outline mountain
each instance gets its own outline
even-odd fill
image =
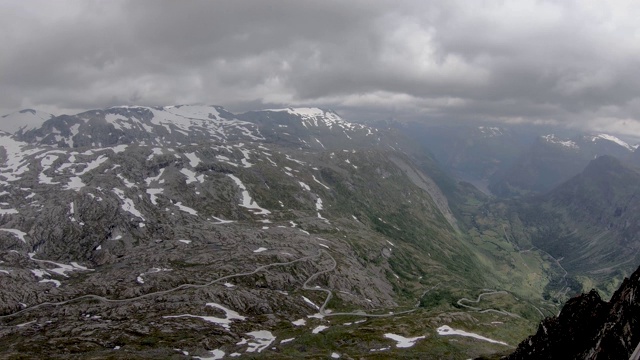
[[[465,122],[433,123],[426,121],[419,122],[387,122],[392,126],[421,146],[424,152],[430,153],[444,171],[457,180],[468,182],[485,193],[502,197],[509,197],[543,193],[552,189],[581,172],[592,159],[604,155],[614,156],[625,162],[639,164],[637,146],[632,146],[615,136],[601,133],[579,133],[561,127],[548,125],[534,126],[523,124],[482,124]]]
[[[526,359],[636,359],[640,353],[640,325],[637,320],[637,316],[640,311],[640,304],[635,296],[640,290],[640,268],[629,277],[624,280],[609,302],[603,301],[595,290],[574,298],[567,302],[558,316],[545,319],[539,326],[536,334],[521,342],[515,352],[505,358],[511,360]]]
[[[262,139],[254,124],[239,120],[222,108],[214,106],[171,106],[163,108],[143,107],[115,107],[103,110],[93,110],[74,115],[63,115],[47,120],[40,128],[29,130],[15,137],[30,144],[63,148],[102,147],[138,143],[144,146],[153,145],[174,144],[178,145],[201,141],[214,141],[221,142],[243,140],[257,140]]]
[[[267,128],[265,136],[291,144],[300,143],[306,147],[318,150],[323,150],[328,148],[343,147],[345,143],[355,146],[369,147],[373,144],[379,143],[378,129],[361,124],[347,122],[333,111],[315,108],[287,108],[283,109],[272,109],[241,114],[240,118],[250,121]]]
[[[553,134],[538,137],[537,141],[526,151],[521,154],[517,161],[493,178],[489,186],[492,192],[500,196],[506,196],[547,192],[582,171],[591,159],[604,155],[608,155],[627,160],[635,149],[616,137],[607,134],[587,135],[576,136],[572,139],[559,137]]]
[[[638,216],[640,209],[640,204],[637,200],[640,195],[640,173],[624,164],[615,158],[608,156],[603,156],[591,161],[582,173],[571,179],[541,198],[538,206],[540,213],[552,217],[557,217],[556,224],[564,230],[556,234],[556,239],[548,233],[543,236],[540,232],[534,236],[534,244],[545,248],[557,257],[563,257],[565,267],[578,270],[600,266],[605,273],[608,266],[620,266],[635,258],[640,248],[640,224]]]
[[[0,130],[11,134],[26,131],[40,127],[45,121],[54,117],[52,114],[32,109],[26,109],[0,117]]]
[[[498,199],[482,193],[469,183],[455,181],[425,149],[427,138],[409,139],[395,126],[352,123],[329,109],[307,108],[266,109],[234,114],[219,106],[178,105],[161,107],[121,106],[53,117],[34,128],[0,135],[0,357],[101,358],[214,358],[243,356],[255,358],[390,358],[470,358],[507,352],[529,334],[543,317],[557,313],[560,304],[583,284],[617,284],[636,260],[624,251],[635,246],[633,202],[627,201],[636,181],[635,170],[609,157],[597,158],[592,169],[554,191],[535,198]],[[505,129],[475,128],[473,141],[478,143],[502,136],[519,137]],[[585,253],[577,244],[590,238],[594,251]],[[609,232],[599,238],[587,237],[605,227]],[[606,210],[600,218],[587,201]],[[556,239],[567,240],[564,248],[556,244]],[[470,157],[473,146],[460,151]],[[607,243],[615,250],[606,255]]]
[[[346,121],[333,111],[311,108],[273,109],[234,114],[218,106],[135,107],[99,109],[50,118],[37,128],[0,136],[0,356],[67,357],[160,358],[187,356],[218,357],[222,354],[288,358],[339,356],[472,356],[499,351],[521,339],[539,318],[531,303],[505,291],[487,292],[495,277],[477,256],[448,200],[457,188],[435,169],[433,160],[410,149],[404,138],[395,132]],[[501,339],[474,343],[451,341],[437,330],[446,325]],[[471,305],[464,300],[479,295],[483,304]],[[484,327],[495,320],[505,326]]]
[[[429,151],[444,169],[460,180],[470,182],[483,191],[488,193],[487,185],[493,176],[509,166],[516,160],[518,155],[528,147],[534,137],[530,133],[530,129],[514,129],[510,127],[490,125],[484,125],[480,126],[468,124],[431,125],[422,123],[408,123],[398,125],[402,132],[423,146],[425,150]]]
[[[596,288],[608,296],[616,289],[622,279],[640,264],[639,252],[640,248],[638,206],[636,199],[640,196],[640,173],[634,168],[611,156],[602,156],[590,162],[582,172],[548,192],[537,196],[495,201],[486,211],[499,219],[510,219],[505,225],[505,234],[519,251],[543,251],[561,272],[562,276],[551,281],[545,286],[544,293],[545,298],[556,298],[560,294],[573,294],[585,288]]]
[[[640,149],[639,151],[637,147],[634,152],[630,155],[629,159],[629,163],[633,165],[633,166],[640,167]]]

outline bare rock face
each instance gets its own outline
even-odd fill
[[[629,359],[640,342],[640,304],[636,295],[640,290],[640,268],[628,278],[624,280],[609,302],[603,301],[595,290],[574,298],[567,302],[558,316],[545,319],[539,326],[537,333],[524,341],[518,346],[517,350],[505,358],[511,360],[526,359]]]

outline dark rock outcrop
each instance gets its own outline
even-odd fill
[[[509,360],[530,359],[629,359],[640,342],[640,304],[634,295],[640,290],[640,268],[624,281],[608,303],[603,301],[596,291],[573,298],[566,303],[559,316],[547,318],[539,325],[537,333],[523,341],[518,347],[515,352],[505,358]]]

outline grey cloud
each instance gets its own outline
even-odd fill
[[[8,112],[24,106],[70,109],[100,108],[120,102],[155,105],[178,103],[214,103],[240,108],[273,105],[319,105],[339,109],[351,114],[394,114],[400,117],[512,121],[553,121],[602,127],[611,122],[616,131],[638,131],[640,94],[640,42],[636,41],[640,28],[633,16],[640,10],[635,3],[622,1],[588,4],[579,1],[525,0],[517,2],[407,1],[228,1],[119,1],[34,1],[28,9],[18,1],[0,3],[0,30],[7,34],[0,60],[2,98],[0,108]]]

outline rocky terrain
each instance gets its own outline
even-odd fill
[[[626,279],[608,302],[603,301],[595,290],[569,300],[564,306],[558,316],[545,319],[540,325],[536,334],[523,341],[515,352],[504,359],[638,359],[640,343],[640,324],[637,317],[640,312],[640,306],[635,296],[640,289],[640,268]]]
[[[0,135],[0,355],[5,358],[215,358],[244,356],[317,357],[423,356],[429,354],[458,358],[499,351],[525,335],[533,323],[507,311],[484,312],[495,298],[502,307],[518,301],[507,292],[484,297],[481,307],[455,303],[458,298],[476,296],[487,283],[482,267],[463,237],[443,192],[394,133],[345,121],[335,113],[313,108],[269,110],[235,114],[214,106],[172,106],[163,108],[119,107],[41,119],[40,126],[21,127],[13,134]],[[451,336],[465,338],[470,330],[484,333],[481,347],[448,340]],[[465,334],[438,332],[444,326],[464,326]],[[17,121],[9,115],[2,121]]]

